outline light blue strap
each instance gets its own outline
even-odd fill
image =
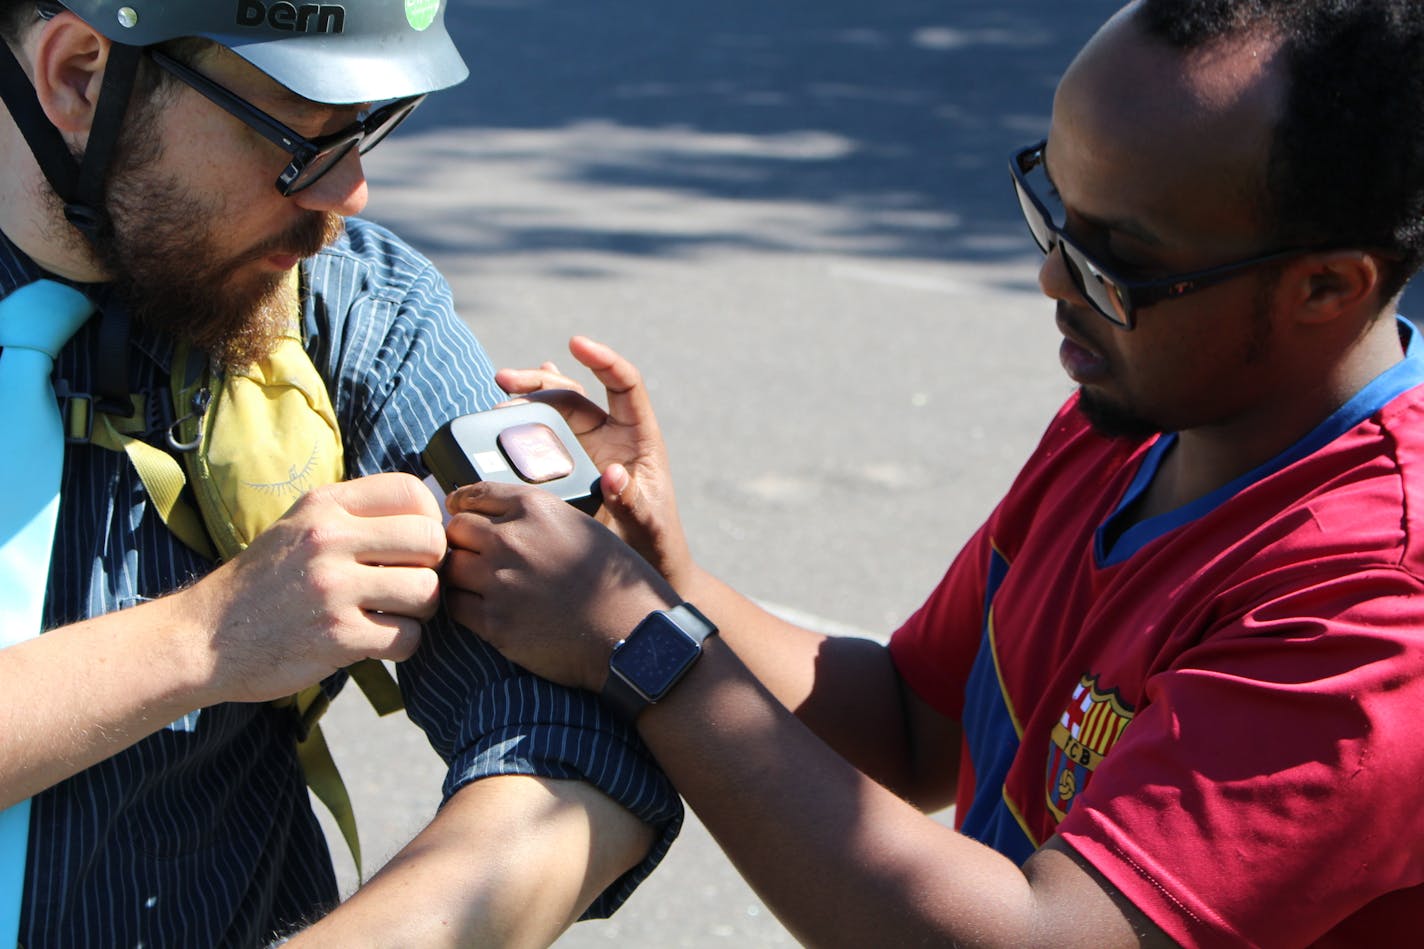
[[[0,812],[0,897],[0,904],[0,946],[11,947],[17,945],[26,861],[31,800],[25,799]]]

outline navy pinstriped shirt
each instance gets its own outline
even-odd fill
[[[333,905],[338,893],[323,833],[312,812],[295,752],[292,719],[271,705],[231,703],[195,711],[156,734],[34,797],[21,940],[26,947],[252,947]],[[310,352],[328,387],[342,429],[349,478],[388,470],[426,474],[418,455],[433,431],[452,417],[491,406],[501,398],[484,352],[453,311],[450,289],[428,261],[377,225],[350,219],[345,237],[305,265]],[[449,765],[444,795],[482,776],[515,773],[587,780],[663,832],[648,859],[602,895],[589,914],[606,916],[659,862],[682,822],[681,804],[632,733],[587,694],[549,684],[518,669],[442,614],[428,625],[420,649],[398,669],[408,712]],[[125,455],[80,443],[68,447],[45,618],[47,628],[124,608],[164,594],[212,567],[166,531]],[[135,328],[129,370],[132,391],[166,392],[171,339]],[[99,319],[94,319],[60,352],[55,374],[75,392],[93,391]],[[40,276],[33,263],[0,237],[0,296]],[[332,692],[345,683],[342,673],[324,684]]]

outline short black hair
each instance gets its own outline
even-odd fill
[[[1264,180],[1268,225],[1281,246],[1354,247],[1382,251],[1397,261],[1386,268],[1381,299],[1392,299],[1424,262],[1424,4],[1417,0],[1142,0],[1136,20],[1149,35],[1179,50],[1189,51],[1229,37],[1256,34],[1279,36],[1287,74],[1287,90],[1273,134]]]

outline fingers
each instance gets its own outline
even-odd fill
[[[558,389],[567,389],[581,394],[585,392],[583,386],[575,380],[561,372],[553,362],[546,362],[536,369],[501,369],[496,374],[496,383],[507,392],[518,395],[525,395],[543,390]]]
[[[541,402],[552,406],[563,416],[571,431],[577,436],[583,436],[602,427],[609,419],[609,413],[580,393],[567,390],[552,389],[531,393],[524,400]]]
[[[410,618],[414,620],[427,620],[434,616],[440,602],[439,575],[434,567],[361,567],[351,579],[360,591],[355,604],[364,611]]]
[[[458,623],[482,638],[489,639],[491,632],[484,618],[484,600],[480,595],[451,586],[446,588],[445,595],[446,608],[450,616]]]
[[[611,464],[603,471],[600,481],[604,505],[612,510],[630,509],[636,506],[637,498],[637,487],[626,468],[620,464]]]
[[[570,352],[599,379],[607,391],[608,414],[617,424],[655,427],[655,419],[650,400],[640,374],[636,367],[610,347],[584,336],[574,336],[569,343]]]
[[[409,659],[415,652],[421,640],[422,630],[422,620],[391,613],[369,613],[366,618],[379,632],[365,658],[399,661]]]
[[[285,536],[313,553],[324,551],[342,552],[359,563],[373,565],[437,567],[445,553],[445,538],[439,504],[422,482],[407,474],[379,474],[314,489],[297,502],[277,524],[274,537]],[[258,538],[258,545],[279,543]]]
[[[453,516],[464,512],[475,513],[494,520],[506,516],[519,508],[525,493],[540,489],[507,483],[481,481],[461,486],[447,496],[446,507]]]
[[[446,602],[447,608],[453,607],[452,595],[465,594],[478,596],[489,589],[489,563],[475,548],[465,549],[461,547],[454,547],[442,570],[446,583],[443,592]]]
[[[546,362],[538,369],[501,369],[496,375],[496,382],[507,392],[517,397],[500,404],[505,405],[534,401],[549,404],[561,413],[575,435],[581,435],[594,430],[606,422],[608,415],[602,408],[588,399],[583,386],[560,372],[552,362]]]
[[[357,563],[369,566],[427,568],[437,568],[445,556],[447,545],[446,534],[441,521],[421,516],[388,516],[377,518],[363,518],[356,526],[352,555]]]
[[[431,493],[420,480],[409,474],[399,473],[380,473],[314,489],[306,496],[316,503],[330,502],[337,504],[350,514],[361,517],[379,517],[395,515],[418,515],[440,520],[439,506]]]
[[[592,372],[605,388],[608,407],[606,412],[587,399],[584,387],[560,371],[553,362],[545,362],[537,369],[501,369],[495,379],[509,393],[554,405],[563,415],[576,435],[583,435],[598,428],[610,420],[618,425],[636,427],[648,433],[656,433],[656,420],[646,388],[637,367],[610,347],[584,336],[575,336],[570,340],[569,349],[578,361]]]

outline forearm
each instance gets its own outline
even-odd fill
[[[498,776],[474,782],[457,792],[423,831],[347,902],[287,945],[294,947],[546,946],[571,925],[603,890],[644,857],[653,841],[653,831],[589,784],[520,776]]]
[[[785,706],[840,755],[882,783],[903,792],[908,791],[908,740],[899,680],[886,649],[878,643],[862,639],[821,635],[778,618],[699,567],[688,567],[673,584],[681,597],[691,602],[718,625],[722,637],[752,674]]]
[[[832,946],[957,944],[1019,947],[1074,944],[1054,925],[1025,873],[1003,856],[927,818],[846,763],[769,698],[730,651],[712,639],[701,660],[667,699],[639,717],[640,732],[682,794],[744,875],[788,927],[807,945]],[[1103,946],[1118,944],[1116,933],[1099,929],[1093,936]]]
[[[311,490],[247,549],[191,585],[150,603],[83,621],[0,651],[0,729],[0,804],[11,804],[129,746],[191,710],[227,701],[262,702],[290,695],[365,657],[404,660],[417,648],[421,626],[439,604],[437,567],[446,550],[437,508],[426,487],[409,475],[378,475]]]
[[[0,694],[6,697],[0,709],[0,727],[7,739],[0,743],[0,804],[9,805],[54,784],[132,744],[205,703],[201,650],[194,648],[197,618],[192,607],[177,596],[67,626],[0,651]]]

